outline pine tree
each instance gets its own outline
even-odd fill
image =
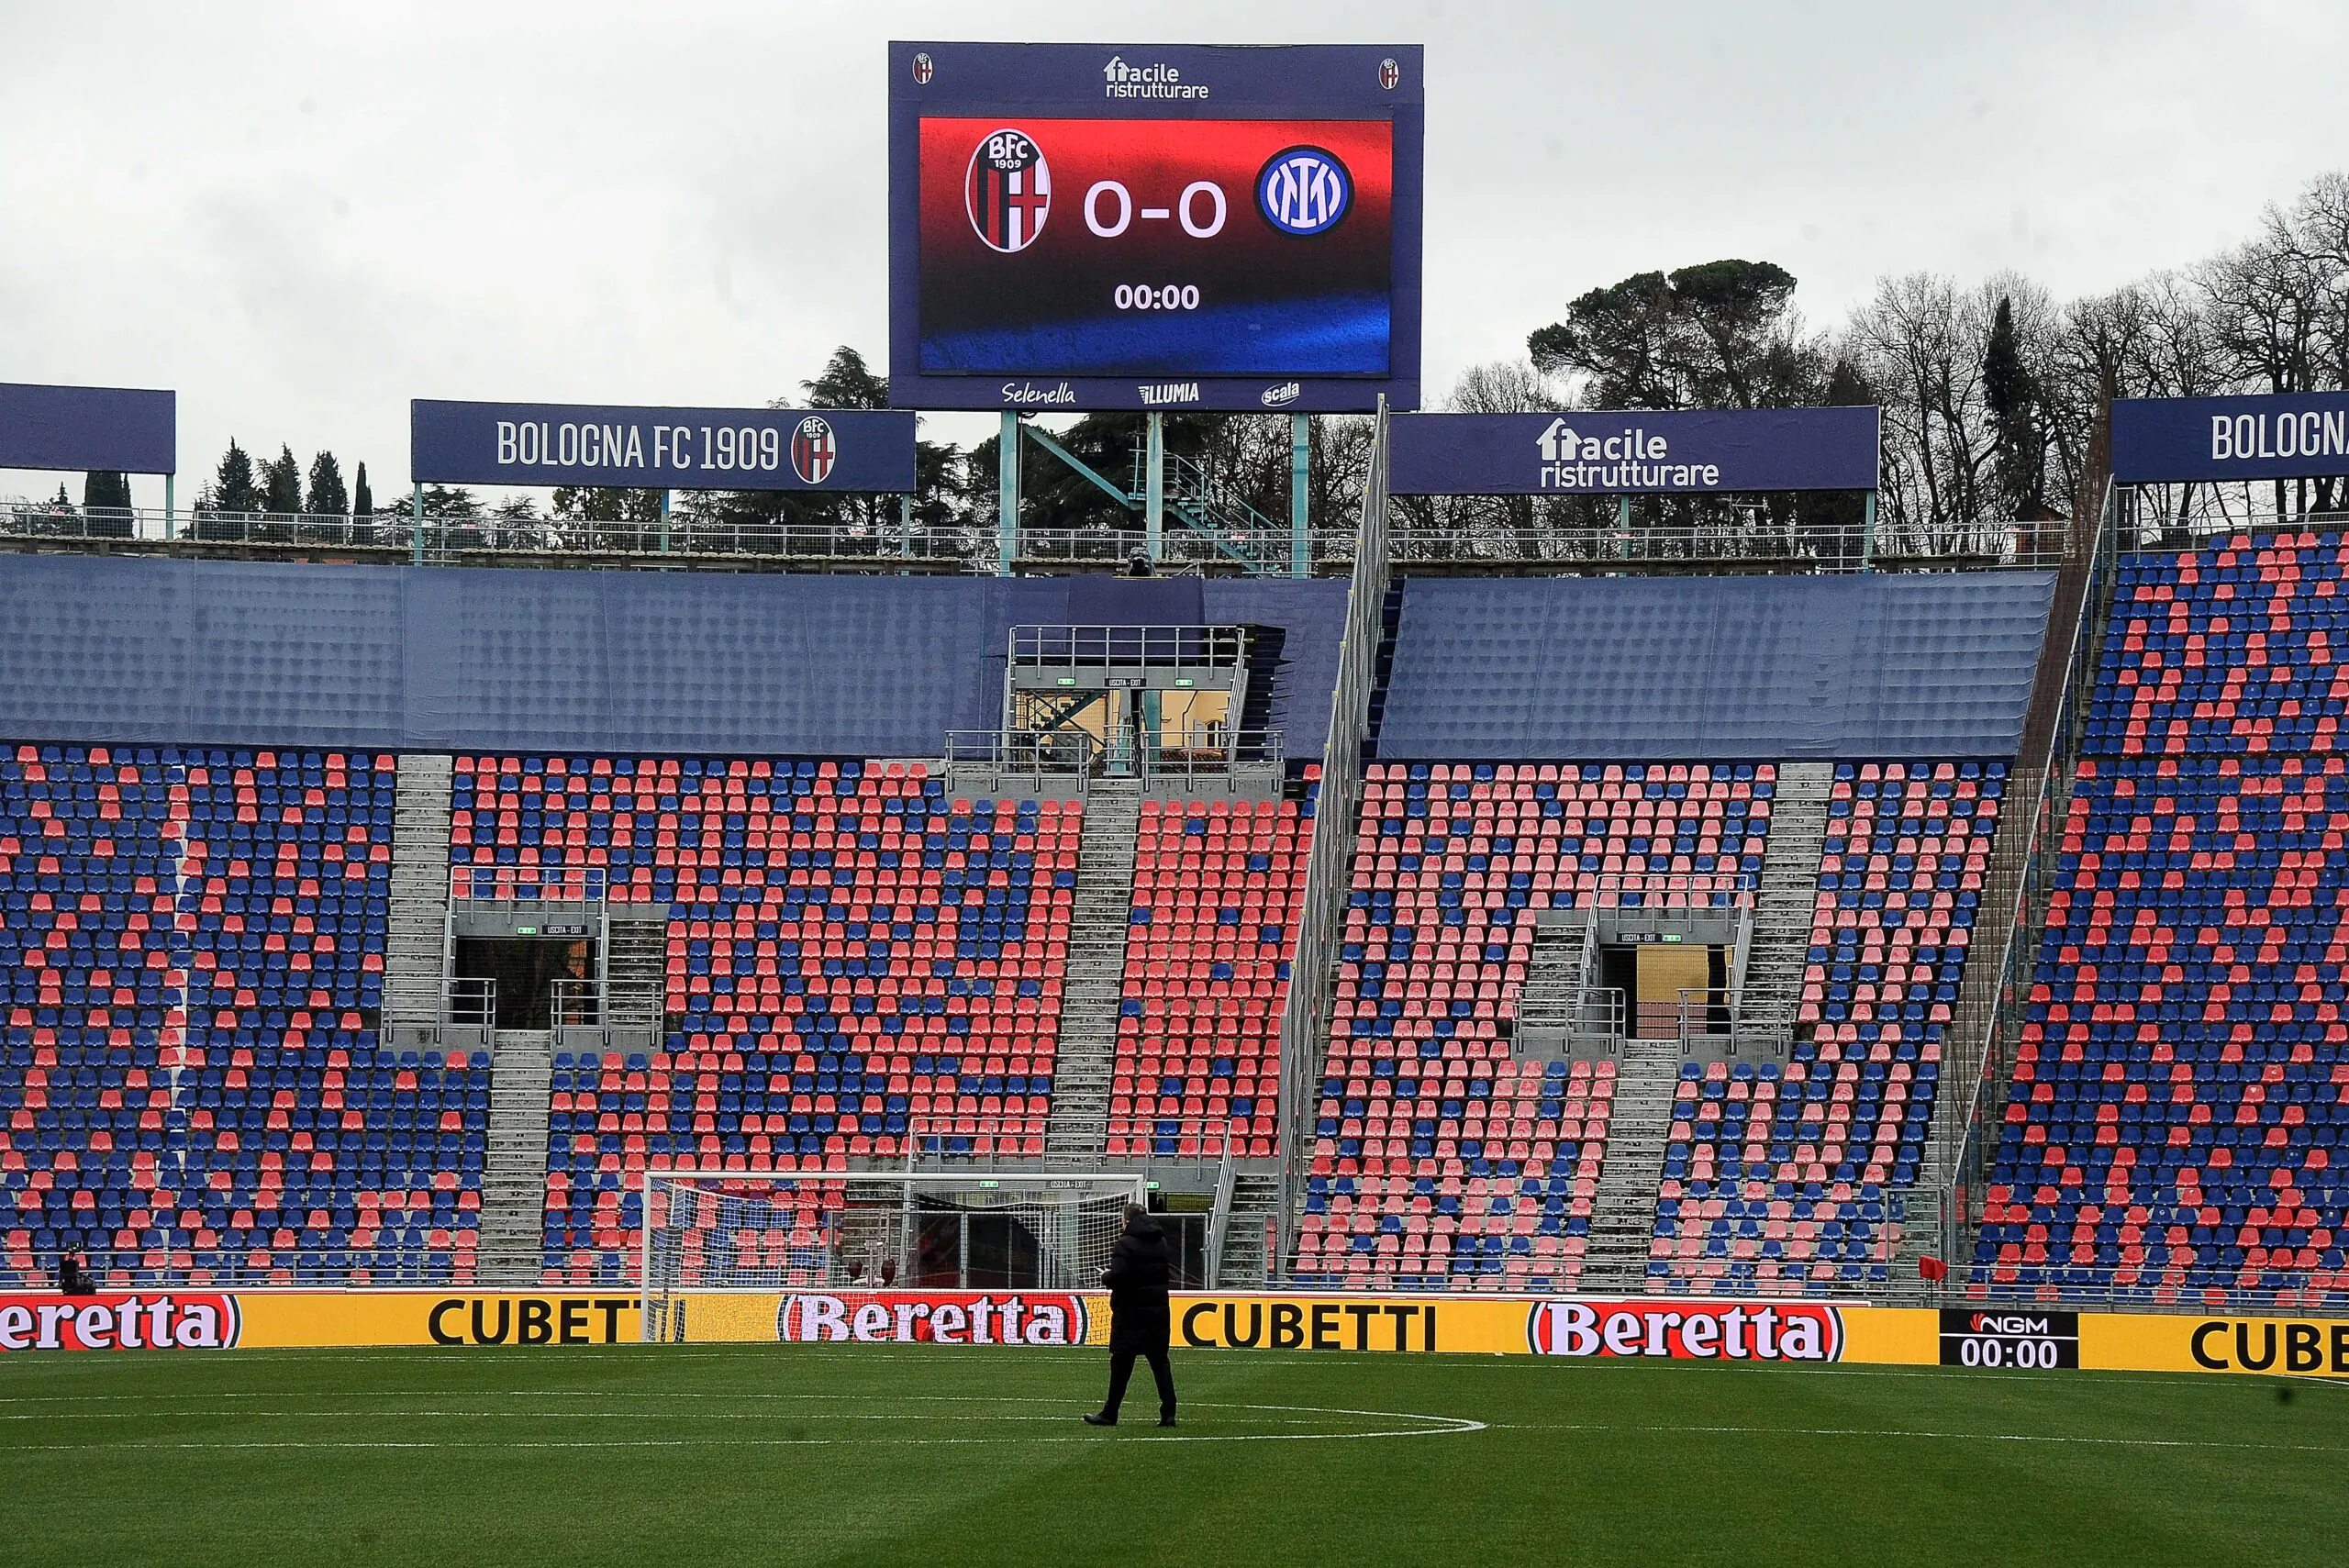
[[[362,462],[356,465],[351,509],[353,516],[361,517],[371,517],[374,509],[365,465]]]
[[[213,509],[225,513],[249,513],[262,509],[262,493],[256,483],[250,458],[233,438],[217,470],[210,503]]]
[[[262,509],[272,514],[287,515],[298,514],[302,509],[302,473],[297,462],[287,446],[282,448],[280,458],[262,463],[261,473],[263,493]]]
[[[312,516],[334,517],[346,515],[350,509],[349,499],[338,462],[330,450],[321,450],[316,456],[310,468],[304,510]]]

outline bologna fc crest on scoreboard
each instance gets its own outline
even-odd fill
[[[794,431],[790,448],[794,471],[804,484],[813,485],[822,484],[832,472],[839,456],[837,439],[831,423],[822,417],[811,415],[802,419]]]
[[[1050,208],[1051,186],[1049,166],[1036,140],[1019,129],[1002,128],[986,135],[972,154],[965,183],[965,207],[974,229],[988,248],[1008,254],[1024,250],[1041,234]]]

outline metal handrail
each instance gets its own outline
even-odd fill
[[[454,1027],[495,1029],[497,1016],[497,983],[495,977],[454,977],[448,982],[443,1000],[444,1021]]]
[[[2060,843],[2059,818],[2067,809],[2088,686],[2093,683],[2103,623],[2098,612],[2118,556],[2120,492],[2109,483],[2098,524],[2091,537],[2072,615],[2072,634],[2054,708],[2039,716],[2045,736],[2038,756],[2021,760],[2035,777],[2025,839],[2009,885],[1986,889],[1985,906],[1995,895],[2007,929],[1988,981],[1990,1000],[1978,1035],[1952,1042],[1965,1055],[1944,1063],[1954,1070],[1938,1088],[1944,1095],[1963,1082],[1966,1097],[1962,1110],[1952,1106],[1944,1136],[1929,1146],[1930,1167],[1919,1185],[1931,1187],[1941,1210],[1941,1234],[1937,1242],[1955,1280],[1971,1266],[1960,1257],[1976,1225],[1968,1175],[1978,1163],[1994,1156],[2001,1098],[2011,1067],[2001,1046],[2017,1033],[2037,965],[2039,928],[2032,912],[2044,909],[2054,870],[2050,845]],[[2001,829],[2012,831],[2018,824],[2002,811]]]
[[[551,983],[550,1018],[554,1027],[617,1027],[658,1028],[662,1023],[665,995],[661,986],[645,983],[615,983],[606,980],[559,978]]]
[[[993,528],[969,519],[924,524],[884,509],[872,520],[736,520],[676,510],[666,520],[428,516],[420,528],[406,506],[363,515],[220,511],[214,508],[60,508],[52,502],[0,499],[0,538],[67,543],[325,549],[405,553],[436,562],[505,556],[826,561],[884,568],[893,561],[991,576],[1000,545]],[[1804,572],[2015,569],[2058,564],[2057,531],[2044,525],[1987,521],[1909,539],[1882,529],[1871,555],[1859,525],[1799,523],[1787,530],[1756,527],[1731,516],[1716,522],[1645,521],[1627,532],[1617,521],[1578,522],[1557,498],[1536,498],[1530,518],[1507,510],[1528,498],[1458,497],[1442,509],[1397,518],[1390,539],[1391,562],[1477,570],[1673,571],[1741,565]],[[1198,517],[1187,493],[1170,493],[1170,512],[1188,525],[1163,530],[1158,566],[1286,575],[1294,537],[1289,528]],[[1147,546],[1141,528],[1027,526],[1019,530],[1019,560],[1030,566],[1122,566]],[[2335,515],[2226,510],[2194,512],[2170,530],[2180,539],[2288,527],[2336,527]],[[1351,565],[1359,533],[1355,527],[1316,525],[1307,532],[1308,569],[1334,570]]]
[[[1553,892],[1552,908],[1674,907],[1673,904],[1626,906],[1621,901],[1626,895],[1701,895],[1709,898],[1727,897],[1727,905],[1693,906],[1697,907],[1742,907],[1751,905],[1758,893],[1758,879],[1750,873],[1590,873],[1591,885],[1584,887],[1582,873],[1572,873],[1574,886],[1558,890],[1568,895],[1562,900]]]
[[[541,903],[594,904],[606,900],[608,885],[607,867],[495,865],[479,863],[451,868],[449,893],[452,903],[487,903],[491,904]]]
[[[1284,733],[1279,730],[1222,730],[1219,733],[1187,729],[1171,745],[1163,739],[1147,737],[1139,762],[1141,773],[1148,776],[1190,779],[1227,776],[1241,764],[1279,772],[1284,766]]]
[[[1020,773],[1086,775],[1097,767],[1101,745],[1089,732],[1075,728],[1047,730],[948,730],[943,761],[949,767],[959,764]]]
[[[611,520],[553,517],[429,517],[421,524],[421,552],[428,560],[485,554],[773,556],[866,562],[898,561],[949,562],[972,570],[993,570],[992,536],[975,526],[916,524],[885,513],[874,521],[731,521],[677,513],[666,519]],[[0,502],[0,538],[82,540],[96,544],[123,540],[231,546],[299,547],[417,552],[419,527],[406,509],[364,515],[221,511],[210,507],[60,509],[52,503]]]
[[[1373,428],[1345,622],[1341,637],[1306,883],[1298,900],[1298,934],[1282,1016],[1279,1141],[1282,1156],[1282,1193],[1268,1273],[1279,1273],[1291,1247],[1310,1140],[1304,1135],[1315,1108],[1334,996],[1336,961],[1353,866],[1364,762],[1389,583],[1388,525],[1389,423],[1383,396]]]

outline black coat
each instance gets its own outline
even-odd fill
[[[1102,1283],[1110,1290],[1112,1315],[1109,1347],[1113,1351],[1141,1352],[1168,1347],[1171,1336],[1171,1258],[1164,1236],[1154,1218],[1146,1216],[1130,1223],[1116,1244]]]

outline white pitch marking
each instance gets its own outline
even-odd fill
[[[1598,1423],[1515,1424],[1493,1423],[1493,1429],[1502,1430],[1679,1435],[1798,1436],[1920,1439],[1924,1440],[2292,1452],[2344,1453],[2349,1449],[2321,1445],[2237,1443],[2189,1440],[1982,1432],[1959,1432],[1894,1429],[1821,1429],[1719,1425],[1662,1426],[1624,1426]]]
[[[295,1440],[175,1442],[151,1440],[97,1443],[0,1445],[0,1451],[90,1451],[153,1449],[196,1451],[217,1450],[461,1449],[499,1447],[561,1449],[846,1446],[969,1446],[1002,1443],[1000,1437],[937,1438],[810,1437],[528,1440],[502,1442],[400,1440]],[[1333,1416],[1423,1423],[1413,1427],[1355,1431],[1144,1434],[1142,1441],[1233,1442],[1298,1440],[1355,1440],[1462,1434],[1487,1429],[1486,1424],[1463,1418],[1415,1413],[1199,1401],[1193,1408],[1232,1409],[1280,1416]],[[586,1411],[532,1412],[372,1410],[274,1412],[275,1419],[298,1419],[306,1417],[495,1418],[498,1417],[554,1419],[596,1417],[644,1418],[638,1413]],[[939,1418],[913,1414],[841,1412],[834,1419],[912,1421]],[[989,1417],[982,1414],[947,1419],[1043,1421],[1074,1418]],[[1064,1438],[1030,1438],[1022,1441],[1053,1443],[1099,1442],[1101,1439],[1074,1435]],[[178,1411],[170,1414],[196,1418],[254,1414],[250,1409],[226,1412]],[[1062,1401],[1021,1396],[997,1400],[1001,1403],[1057,1404]],[[916,1396],[930,1401],[970,1402],[950,1396]],[[697,1418],[718,1419],[774,1419],[778,1418],[744,1416]],[[644,1397],[701,1398],[691,1394],[661,1394]],[[98,1414],[75,1415],[67,1418],[127,1418]],[[56,1418],[52,1416],[12,1416],[9,1420]],[[815,1395],[816,1398],[872,1397],[867,1396]],[[782,1395],[748,1397],[796,1397]]]

